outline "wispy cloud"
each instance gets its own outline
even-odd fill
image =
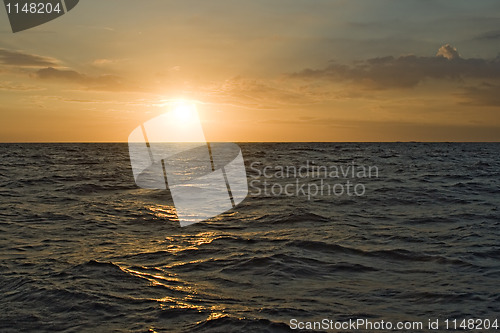
[[[6,82],[0,82],[0,90],[7,91],[34,91],[43,90],[43,88],[38,87],[30,85],[16,83],[8,81]]]
[[[492,41],[496,40],[500,40],[500,30],[492,30],[494,31],[489,31],[481,34],[474,39],[481,40]]]
[[[57,69],[52,67],[48,67],[38,70],[35,74],[37,78],[45,80],[65,81],[84,86],[85,88],[93,90],[118,91],[127,91],[130,87],[126,86],[123,79],[119,76],[106,74],[98,76],[91,76],[69,69]]]
[[[238,76],[226,80],[220,83],[216,83],[210,86],[199,88],[205,92],[205,97],[215,103],[230,105],[252,109],[280,109],[284,107],[292,107],[310,105],[337,97],[337,92],[330,89],[331,87],[320,86],[320,87],[302,82],[295,82],[283,77],[272,79],[263,79],[247,78]]]
[[[5,49],[0,49],[0,64],[12,66],[31,67],[56,66],[58,65],[58,61],[55,59],[38,55],[26,53],[19,51],[13,51]]]
[[[487,106],[500,107],[500,93],[499,95],[500,88],[500,84],[493,84],[484,82],[478,86],[473,86],[464,88],[463,92],[458,95],[466,99],[462,104],[466,105],[481,106]]]

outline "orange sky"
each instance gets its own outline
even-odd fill
[[[284,0],[247,2],[233,1],[177,1],[85,0],[63,17],[33,29],[12,34],[5,11],[0,8],[0,142],[89,142],[126,141],[129,133],[141,123],[165,111],[170,100],[196,100],[207,140],[215,141],[500,141],[500,70],[499,43],[500,3],[496,1],[404,1],[312,1]]]

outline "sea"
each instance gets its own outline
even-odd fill
[[[370,332],[390,322],[393,331],[427,332],[429,323],[439,323],[434,332],[447,331],[445,323],[458,325],[457,330],[478,331],[478,325],[493,327],[500,319],[500,143],[239,143],[247,170],[248,196],[234,208],[205,221],[181,228],[169,190],[162,189],[142,189],[135,184],[127,143],[100,143],[22,144],[0,144],[0,332],[313,332],[353,331],[341,324],[359,320],[367,324],[355,330]],[[396,329],[397,323],[420,323],[424,328]]]

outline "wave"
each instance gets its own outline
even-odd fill
[[[254,161],[266,165],[304,165],[308,160],[317,164],[354,163],[379,166],[380,178],[365,180],[366,195],[362,197],[319,197],[308,200],[304,197],[249,197],[236,208],[209,221],[182,228],[178,224],[172,199],[167,191],[139,189],[134,183],[126,144],[0,145],[2,160],[0,172],[0,331],[73,332],[121,331],[125,332],[166,331],[234,332],[288,332],[287,319],[299,318],[370,316],[381,319],[394,318],[394,309],[404,309],[407,314],[421,318],[470,314],[490,317],[500,312],[498,292],[500,217],[497,201],[500,158],[500,144],[381,144],[251,143],[242,145],[247,167]]]
[[[265,214],[258,217],[254,220],[275,224],[300,223],[323,222],[330,222],[331,220],[324,216],[315,213],[307,212],[300,213],[296,212],[289,212],[291,213],[273,214]]]
[[[281,333],[281,332],[285,333],[294,332],[287,324],[278,322],[273,322],[269,320],[265,319],[233,318],[235,317],[225,316],[214,319],[206,320],[190,328],[185,332],[212,332],[216,333],[225,332],[244,332]]]
[[[408,262],[432,262],[444,264],[456,265],[474,268],[481,268],[481,267],[461,259],[450,258],[439,255],[435,255],[425,254],[421,252],[412,251],[404,249],[376,250],[370,251],[347,247],[336,244],[330,244],[322,242],[312,241],[293,241],[286,245],[325,253],[342,254],[346,254],[372,258],[377,258],[385,260],[390,260]]]

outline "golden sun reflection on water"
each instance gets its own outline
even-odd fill
[[[214,232],[204,232],[194,235],[188,235],[190,236],[182,235],[178,235],[166,237],[165,241],[170,243],[166,248],[167,252],[174,254],[188,250],[197,250],[200,246],[205,244],[209,244],[213,241],[218,238],[218,234]]]
[[[188,303],[185,301],[189,301],[186,299],[187,300],[182,300],[178,298],[170,297],[166,297],[156,300],[160,303],[160,307],[162,310],[177,309],[193,309],[198,311],[199,312],[206,310],[205,306]]]
[[[145,207],[150,213],[151,214],[157,218],[171,220],[177,220],[177,215],[176,210],[174,206],[166,205],[151,205],[153,206],[149,206]]]
[[[137,265],[133,266],[118,264],[120,269],[130,275],[143,279],[150,287],[163,287],[155,289],[161,293],[156,295],[149,295],[148,299],[157,302],[159,308],[163,311],[184,311],[188,310],[203,314],[205,321],[216,320],[227,316],[227,305],[214,302],[207,304],[199,301],[205,297],[217,299],[216,288],[211,282],[193,283],[189,275],[178,274],[176,270],[179,266],[182,273],[182,266],[190,266],[213,260],[212,256],[201,259],[196,257],[195,253],[202,250],[211,243],[225,236],[219,232],[209,231],[194,233],[184,233],[184,228],[181,231],[162,237],[150,247],[144,248],[140,251],[141,256],[164,255],[164,260],[147,265]],[[150,215],[159,220],[163,220],[167,223],[176,223],[176,212],[174,206],[157,204],[144,206]],[[224,215],[235,215],[234,211]],[[220,217],[216,217],[210,221],[215,221]],[[162,288],[166,288],[165,292],[161,292]],[[137,248],[131,252],[138,252]]]
[[[178,221],[177,212],[175,206],[171,205],[151,205],[143,207],[149,212],[149,214],[159,219],[164,219],[167,221]],[[233,210],[211,218],[206,221],[212,222],[216,222],[221,221],[239,214],[238,211]]]
[[[227,317],[229,315],[219,312],[212,312],[206,320],[209,321],[209,320],[213,320],[218,319],[223,317]]]
[[[170,282],[178,282],[181,280],[173,276],[169,276],[167,277],[162,275],[152,274],[142,272],[128,268],[120,267],[121,270],[129,274],[134,275],[138,277],[143,278],[149,281],[153,285],[163,285],[162,283],[157,280],[163,281]],[[145,266],[144,269],[146,269]]]

